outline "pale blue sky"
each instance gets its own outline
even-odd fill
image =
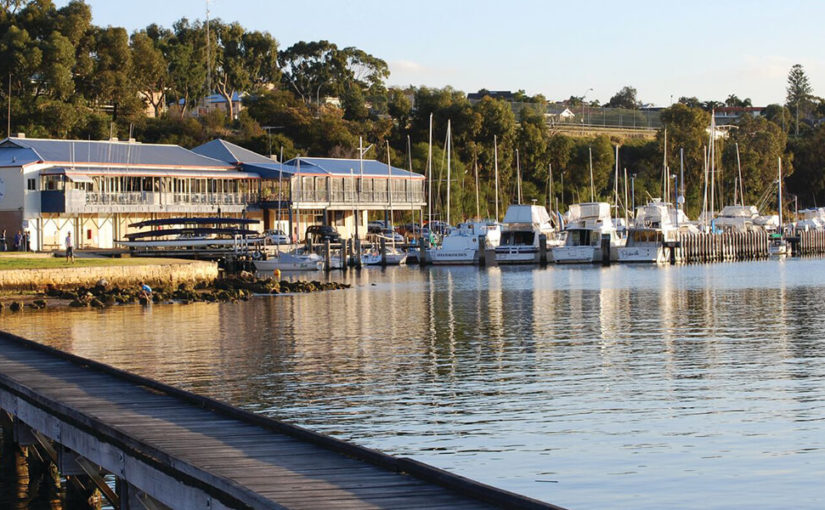
[[[825,97],[825,0],[697,0],[682,2],[643,0],[622,2],[590,0],[560,2],[533,0],[488,1],[422,0],[399,2],[391,0],[316,0],[310,1],[210,0],[211,16],[240,23],[250,29],[269,31],[284,48],[300,40],[327,39],[341,46],[356,46],[388,62],[391,70],[390,85],[452,86],[463,91],[525,89],[528,94],[542,93],[551,100],[583,95],[605,102],[624,85],[636,86],[641,101],[665,105],[683,95],[722,100],[731,93],[750,98],[758,105],[784,101],[787,72],[795,62],[804,65],[816,94]],[[205,19],[206,0],[89,0],[95,24],[125,26],[130,32],[154,22],[169,28],[178,18]],[[67,0],[55,1],[61,7]]]

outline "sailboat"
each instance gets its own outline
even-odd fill
[[[781,156],[778,160],[778,211],[779,223],[777,232],[770,236],[769,249],[769,255],[773,257],[785,257],[790,251],[787,242],[784,238],[783,210],[782,201],[782,163]]]
[[[391,245],[388,247],[385,245],[383,254],[374,249],[362,256],[362,262],[367,265],[400,265],[405,263],[407,258],[407,253],[397,248],[396,249],[393,223],[392,185],[392,172],[389,140],[386,144],[387,154],[387,161],[388,177],[387,184],[390,213],[390,231],[392,235],[391,240]]]

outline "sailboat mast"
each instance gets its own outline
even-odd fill
[[[433,202],[432,191],[432,144],[433,122],[433,115],[431,112],[429,120],[429,141],[427,167],[428,189],[428,202],[427,206],[428,214],[428,225],[431,225],[432,219],[432,206]]]
[[[447,225],[450,225],[450,204],[451,176],[451,148],[450,144],[451,134],[451,122],[448,118],[447,129],[447,139],[446,143],[447,155],[447,195],[446,200],[447,204],[446,219]]]
[[[680,191],[679,196],[677,199],[677,209],[684,208],[686,204],[685,192],[684,171],[684,149],[680,147]],[[681,203],[679,203],[679,198],[681,198]]]
[[[627,170],[628,169],[624,168],[624,199],[625,221],[625,226],[629,226],[628,195],[628,179]]]
[[[662,195],[665,202],[669,201],[668,177],[667,164],[667,127],[664,130],[664,140],[663,159],[662,182]]]
[[[516,157],[517,173],[517,203],[520,204],[522,203],[521,184],[520,163],[519,160],[519,152],[516,147],[515,153]]]
[[[411,142],[409,134],[407,136],[408,167],[408,181],[407,192],[409,197],[410,203],[410,211],[411,215],[410,220],[414,227],[415,222],[415,218],[413,202],[412,183],[412,161],[411,146]],[[413,233],[415,233],[415,228],[412,228]]]
[[[709,153],[710,167],[710,215],[713,216],[715,212],[715,156],[715,110],[712,110],[711,127],[711,137]]]
[[[778,208],[779,228],[781,233],[783,230],[783,221],[782,198],[782,161],[780,156],[778,159]]]
[[[498,222],[500,217],[499,214],[499,187],[498,168],[497,145],[497,137],[498,136],[494,135],[494,162],[495,184],[495,212],[496,214],[495,221]]]
[[[615,147],[615,160],[614,183],[614,204],[615,218],[618,219],[618,188],[619,176],[619,147],[618,143]]]
[[[552,162],[548,166],[548,207],[549,211],[553,211],[553,179]]]
[[[738,174],[739,184],[739,195],[743,205],[744,205],[744,194],[742,176],[740,156],[738,145],[738,141],[735,145],[737,161]]]
[[[592,158],[592,147],[588,147],[589,155],[589,160],[590,180],[591,202],[595,202],[594,189],[593,171]]]
[[[388,198],[390,217],[390,223],[389,228],[391,229],[392,239],[392,243],[393,249],[395,248],[394,221],[392,198],[392,173],[391,164],[390,147],[389,140],[386,141],[387,157],[388,178],[387,182]]]
[[[480,214],[480,206],[479,187],[478,164],[477,158],[477,154],[474,153],[474,170],[475,184],[476,206],[476,217],[479,221],[481,219]]]

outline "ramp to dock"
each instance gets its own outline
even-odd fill
[[[115,475],[130,494],[139,493],[173,509],[204,508],[347,508],[488,508],[492,507],[554,509],[559,507],[485,485],[409,459],[397,458],[238,409],[225,404],[30,341],[0,332],[0,407],[18,423],[60,448],[78,455],[85,463]],[[114,507],[132,508],[129,497],[112,495]]]

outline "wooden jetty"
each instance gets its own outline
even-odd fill
[[[407,458],[397,458],[232,407],[228,405],[8,334],[0,332],[0,403],[4,440],[13,435],[19,449],[28,449],[59,467],[66,480],[99,490],[115,509],[152,508],[196,509],[367,508],[510,508],[555,509],[559,507],[485,485]],[[107,473],[116,476],[116,490],[111,490],[102,477]]]

